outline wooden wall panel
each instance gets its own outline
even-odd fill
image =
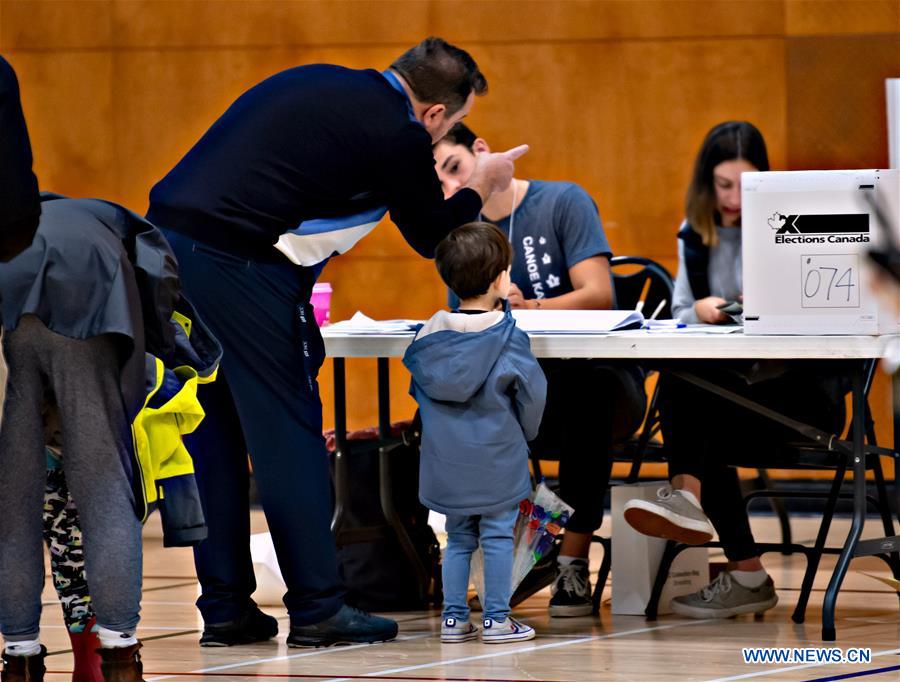
[[[656,258],[674,258],[676,251],[674,235],[683,217],[684,198],[695,157],[706,133],[714,124],[731,119],[747,119],[759,126],[766,138],[774,165],[782,167],[785,157],[785,123],[786,94],[783,67],[783,47],[780,41],[761,39],[750,41],[705,40],[701,41],[666,41],[643,43],[627,42],[623,49],[625,71],[621,96],[624,102],[623,123],[615,138],[620,146],[616,154],[618,197],[624,208],[622,229],[631,237],[620,245],[619,249]]]
[[[785,6],[785,33],[790,36],[895,33],[900,31],[900,0],[787,0]]]
[[[326,0],[287,1],[283,0],[197,0],[174,2],[167,0],[116,0],[114,25],[120,44],[145,47],[168,48],[203,46],[245,47],[255,49],[274,46],[349,45],[414,44],[428,33],[429,3],[415,0],[386,0],[379,2],[352,0],[337,2]]]
[[[117,124],[112,99],[112,55],[108,52],[52,52],[47,53],[7,53],[8,57],[19,77],[22,101],[33,149],[34,167],[43,189],[80,196],[116,197],[114,133]]]
[[[0,5],[0,49],[5,51],[16,50],[44,50],[109,48],[112,44],[112,12],[113,0],[1,0]]]
[[[878,35],[839,37],[795,38],[787,42],[786,68],[790,98],[787,122],[789,134],[789,163],[791,168],[825,169],[886,167],[888,162],[884,79],[900,76],[900,32],[892,35]]]
[[[478,100],[467,122],[498,151],[527,142],[532,148],[516,166],[521,177],[551,180],[569,180],[583,185],[596,201],[613,239],[615,226],[612,217],[618,213],[616,202],[617,160],[616,137],[623,127],[623,88],[622,47],[615,42],[477,46],[477,57],[489,79],[489,94]]]
[[[676,37],[780,35],[783,31],[783,6],[781,0],[745,0],[738,2],[722,2],[715,0],[635,0],[545,2],[541,0],[522,0],[513,3],[502,0],[437,0],[433,5],[432,29],[464,42],[527,42],[641,39],[662,39]]]
[[[519,164],[520,176],[574,181],[584,185],[596,201],[615,252],[650,255],[675,271],[675,239],[691,164],[705,131],[720,120],[742,118],[755,122],[766,135],[774,168],[827,168],[882,165],[886,162],[883,77],[900,75],[900,0],[745,0],[574,0],[563,2],[492,0],[0,0],[0,47],[18,71],[35,150],[36,168],[44,187],[70,194],[104,196],[143,212],[150,188],[239,94],[268,75],[298,64],[320,61],[383,69],[404,49],[425,35],[442,35],[469,48],[488,76],[492,92],[477,102],[469,123],[498,149],[528,141],[533,150]],[[329,264],[323,277],[334,284],[334,318],[347,317],[359,308],[377,317],[425,317],[444,304],[444,289],[431,264],[415,255],[387,220],[353,252]],[[374,362],[351,362],[351,425],[360,426],[376,423]],[[397,418],[411,414],[406,375],[395,361],[391,385]],[[880,437],[887,437],[887,395],[882,380],[873,392]],[[323,399],[330,400],[330,368],[323,368]]]

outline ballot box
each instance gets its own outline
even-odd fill
[[[888,229],[896,232],[900,223],[900,170],[849,170],[839,171],[752,172],[742,174],[742,226],[744,334],[858,334],[871,335],[898,332],[897,316],[878,309],[878,302],[869,285],[873,270],[866,256],[866,250],[884,243]]]

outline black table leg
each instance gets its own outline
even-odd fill
[[[346,389],[346,382],[345,359],[337,357],[333,359],[334,407],[335,431],[334,476],[334,488],[335,492],[334,509],[331,525],[332,532],[337,536],[341,528],[346,503],[349,493],[349,485],[346,459],[348,455],[347,448]]]
[[[864,527],[866,516],[866,470],[864,445],[865,423],[865,407],[864,378],[860,368],[852,376],[852,439],[853,443],[852,466],[854,475],[853,488],[853,511],[851,528],[832,575],[824,597],[822,619],[822,637],[824,641],[832,641],[836,640],[835,619],[835,612],[837,596],[854,554]]]
[[[893,421],[893,440],[894,462],[894,480],[895,508],[897,515],[899,521],[900,519],[900,480],[897,479],[900,474],[900,369],[897,369],[892,376],[892,399]]]
[[[394,504],[391,452],[397,445],[382,445],[379,449],[379,486],[381,506],[384,516],[395,532],[401,548],[414,569],[418,580],[419,596],[422,601],[426,598],[431,578],[404,525]],[[378,395],[379,435],[381,443],[389,443],[391,439],[389,358],[378,358]]]

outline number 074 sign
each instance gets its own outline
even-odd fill
[[[885,229],[871,203],[875,200],[896,230],[900,224],[900,170],[849,170],[833,171],[756,172],[742,174],[742,273],[745,334],[849,335],[897,333],[897,317],[881,310],[870,285],[872,273],[866,251],[883,243]]]
[[[818,254],[801,256],[801,284],[800,299],[802,308],[860,308],[859,268],[859,254]]]

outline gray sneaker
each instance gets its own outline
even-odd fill
[[[673,540],[690,545],[704,544],[712,539],[715,530],[704,512],[683,496],[681,490],[673,490],[668,486],[663,486],[657,492],[657,499],[652,501],[637,499],[630,500],[624,506],[624,518],[636,530],[645,535]]]
[[[672,611],[676,614],[687,617],[700,619],[715,618],[727,618],[742,614],[761,613],[774,607],[779,602],[771,577],[767,577],[766,581],[758,588],[749,588],[741,584],[727,571],[723,571],[714,581],[695,593],[674,598],[671,603]]]

